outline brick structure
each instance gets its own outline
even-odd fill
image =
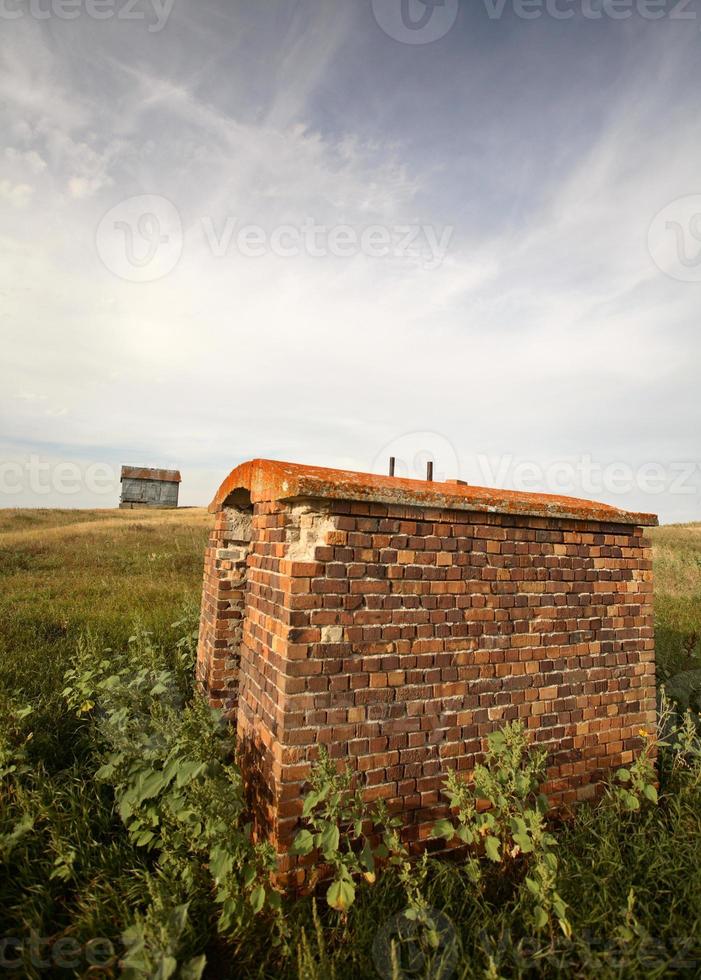
[[[258,832],[276,843],[282,872],[293,871],[294,861],[285,854],[301,812],[303,786],[320,744],[363,774],[367,800],[384,799],[404,817],[406,840],[416,848],[446,807],[440,791],[448,767],[469,774],[484,748],[488,732],[519,717],[549,750],[548,793],[556,804],[590,797],[605,770],[631,761],[639,727],[655,723],[655,700],[651,554],[641,529],[657,519],[574,498],[482,489],[455,482],[431,483],[256,460],[237,467],[222,484],[211,506],[217,517],[206,557],[197,678],[213,704],[236,716],[239,749]],[[292,877],[301,882],[305,871],[300,866]]]

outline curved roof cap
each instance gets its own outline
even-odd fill
[[[252,503],[303,498],[324,498],[485,512],[651,526],[658,523],[657,515],[630,512],[592,501],[565,496],[483,488],[455,482],[432,482],[392,477],[261,459],[255,459],[237,466],[222,483],[208,509],[212,512],[220,511],[234,491],[243,489],[249,492]]]

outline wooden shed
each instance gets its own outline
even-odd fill
[[[121,470],[121,487],[120,508],[150,507],[155,508],[177,508],[178,502],[179,485],[181,481],[180,471],[151,468],[123,466]]]

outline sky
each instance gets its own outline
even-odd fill
[[[0,506],[115,507],[121,464],[179,468],[182,504],[206,504],[230,469],[247,458],[264,457],[383,473],[392,454],[402,475],[423,477],[427,458],[435,461],[435,478],[588,497],[674,521],[701,519],[699,366],[701,350],[701,5],[692,0],[264,0],[0,0]]]

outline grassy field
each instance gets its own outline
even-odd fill
[[[135,619],[140,619],[150,628],[162,630],[182,602],[196,600],[202,573],[202,557],[211,519],[204,508],[173,511],[87,510],[0,510],[0,573],[3,591],[0,600],[0,651],[40,646],[52,660],[74,647],[78,635],[88,627],[100,633],[107,641],[123,641]]]
[[[125,643],[137,622],[163,638],[182,607],[198,602],[202,570],[202,558],[211,519],[204,508],[178,511],[85,510],[37,510],[0,510],[0,658],[6,685],[25,684],[32,679],[30,664],[35,668],[34,683],[45,689],[48,674],[58,683],[80,635],[89,630],[98,635],[107,647]]]
[[[380,928],[406,905],[407,883],[390,870],[362,891],[347,917],[332,912],[321,898],[315,925],[311,897],[284,906],[284,914],[239,915],[222,929],[211,879],[198,877],[196,844],[189,844],[197,861],[182,863],[183,842],[166,831],[160,853],[140,845],[114,806],[120,787],[95,777],[105,758],[104,730],[91,699],[77,709],[65,692],[65,671],[107,658],[123,665],[121,684],[125,690],[141,663],[170,670],[188,699],[193,628],[196,624],[204,549],[211,518],[203,509],[171,511],[0,511],[0,710],[0,937],[13,937],[20,976],[198,976],[206,956],[205,977],[279,976],[321,980],[378,976],[373,950]],[[662,763],[660,803],[623,816],[613,807],[583,808],[572,824],[559,828],[559,890],[571,909],[573,936],[533,933],[528,924],[523,876],[490,869],[478,889],[458,863],[431,861],[414,883],[430,906],[448,916],[462,952],[452,975],[463,977],[572,976],[701,976],[701,775],[697,768]],[[653,529],[656,588],[655,605],[659,676],[695,707],[695,674],[701,665],[701,524]],[[88,960],[85,945],[103,936],[121,956],[124,930],[136,923],[153,955],[100,968]],[[148,717],[189,752],[213,737],[203,721],[185,713],[182,729],[176,712],[164,718],[157,705]],[[53,951],[60,940],[73,941],[80,951],[66,967]],[[428,975],[419,961],[396,977]]]
[[[671,684],[672,689],[684,690],[684,677],[675,684],[672,679],[683,673],[701,668],[701,524],[669,525],[651,530],[654,552],[656,644],[658,681]],[[691,698],[697,710],[701,707],[699,700],[700,681],[687,678],[687,697]]]

